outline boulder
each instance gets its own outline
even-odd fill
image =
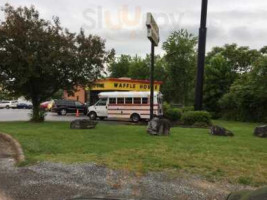
[[[231,131],[226,129],[223,127],[216,125],[212,126],[211,125],[210,131],[211,135],[222,136],[234,136],[234,135]]]
[[[254,133],[255,136],[265,138],[263,137],[267,137],[267,125],[262,125],[264,126],[259,126],[255,128]]]
[[[151,135],[156,135],[161,136],[159,135],[168,136],[170,134],[170,130],[171,124],[169,120],[165,119],[161,119],[157,117],[155,117],[150,121],[148,122],[147,133],[149,133]]]
[[[263,187],[265,188],[261,188],[254,191],[242,190],[244,191],[235,192],[231,193],[227,198],[226,200],[266,200],[267,198],[267,187]]]
[[[70,128],[73,129],[90,129],[95,128],[95,127],[97,124],[97,122],[95,121],[84,119],[79,119],[72,121],[70,124]]]

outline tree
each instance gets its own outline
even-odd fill
[[[245,74],[242,74],[240,78],[235,81],[232,85],[229,92],[223,96],[219,103],[221,107],[223,112],[223,116],[229,119],[239,120],[246,121],[250,121],[267,122],[267,56],[263,56],[265,57],[260,58],[254,63],[251,71]]]
[[[156,56],[155,59],[154,75],[155,80],[160,81],[166,82],[165,81],[167,78],[166,68],[167,64],[165,59],[159,56]]]
[[[61,89],[59,90],[55,93],[54,93],[52,97],[51,95],[51,99],[59,99],[63,98],[64,94],[64,90]]]
[[[128,55],[121,55],[118,59],[113,61],[110,65],[109,69],[107,69],[111,72],[110,77],[114,78],[127,77],[128,75],[131,61],[131,57]]]
[[[252,65],[260,56],[261,58],[261,53],[258,51],[245,46],[238,47],[237,44],[227,44],[222,47],[214,47],[211,52],[209,52],[207,56],[206,63],[209,63],[210,59],[211,59],[218,54],[222,55],[226,60],[228,63],[235,71],[244,73],[250,71]]]
[[[205,73],[204,97],[204,104],[205,110],[212,112],[214,116],[218,116],[220,112],[220,107],[218,103],[219,99],[225,94],[229,91],[230,87],[237,77],[238,75],[232,68],[231,66],[224,57],[220,54],[217,54],[211,58],[206,66]]]
[[[130,64],[130,66],[128,76],[134,79],[149,79],[150,75],[150,62],[149,62],[145,59],[140,58],[142,57],[135,56]]]
[[[100,37],[91,35],[88,36],[81,30],[78,35],[70,32],[66,29],[62,28],[58,18],[53,18],[52,22],[40,18],[39,13],[34,7],[20,7],[16,9],[7,4],[2,10],[5,15],[5,21],[2,21],[0,25],[0,82],[6,90],[17,96],[23,96],[27,99],[32,101],[33,109],[32,121],[37,122],[42,120],[39,107],[40,103],[54,95],[58,90],[63,89],[71,93],[77,85],[86,85],[91,83],[100,76],[104,68],[105,63],[107,63],[114,54],[114,51],[110,52],[105,52],[105,42]]]
[[[183,30],[173,32],[163,44],[163,48],[166,52],[165,59],[167,64],[166,67],[166,72],[168,77],[164,84],[165,89],[164,92],[165,98],[169,101],[185,105],[192,104],[195,79],[196,63],[196,50],[197,38],[185,30],[181,29]]]
[[[267,46],[265,46],[261,48],[260,51],[261,53],[266,55],[267,53]]]
[[[133,57],[131,57],[128,55],[122,55],[112,63],[109,68],[110,76],[111,77],[117,78],[122,77],[129,77],[135,79],[149,79],[150,77],[150,64],[151,60],[150,59],[150,55],[146,55],[146,57],[145,58],[139,57],[137,55]],[[166,66],[164,59],[159,56],[155,56],[154,78],[156,80],[164,80],[165,76],[165,64]]]
[[[11,98],[11,97],[8,91],[4,90],[2,86],[0,84],[0,101],[3,100],[7,100]]]
[[[208,53],[206,61],[205,79],[204,88],[204,105],[207,110],[213,113],[213,117],[219,117],[221,109],[218,102],[222,96],[229,92],[231,86],[234,81],[239,78],[241,74],[248,73],[251,71],[253,65],[262,55],[258,50],[252,50],[248,47],[239,47],[235,44],[227,44],[222,47],[214,47],[211,52]]]

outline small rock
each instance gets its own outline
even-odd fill
[[[216,125],[215,125],[211,127],[210,130],[211,135],[222,136],[234,136],[234,135],[231,131],[226,129],[223,127]]]
[[[170,129],[171,125],[169,121],[170,120],[165,119],[161,119],[157,117],[155,117],[150,121],[148,123],[147,132],[151,135],[161,135],[168,136],[170,133]]]
[[[262,125],[264,126],[259,126],[255,128],[254,133],[255,136],[265,138],[263,137],[267,137],[267,125]]]
[[[227,198],[227,200],[266,200],[267,198],[267,187],[263,187],[265,188],[261,188],[254,191],[247,191],[247,190],[236,192],[231,193]]]
[[[73,129],[91,129],[96,127],[97,123],[98,122],[90,120],[84,119],[79,119],[72,121],[70,124],[70,128]]]

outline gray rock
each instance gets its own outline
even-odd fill
[[[267,187],[263,187],[265,188],[261,188],[254,191],[250,191],[246,190],[241,191],[232,193],[227,197],[227,200],[266,200],[267,198]]]
[[[231,131],[226,129],[223,127],[216,125],[215,125],[211,127],[210,130],[211,135],[222,136],[234,136],[234,135]]]
[[[255,128],[254,133],[255,136],[265,138],[263,137],[267,137],[267,125],[262,125],[264,126],[259,126]]]
[[[170,129],[171,125],[169,121],[170,120],[165,119],[161,119],[157,117],[155,117],[150,121],[148,122],[147,133],[149,133],[151,135],[161,135],[168,136],[170,133]]]
[[[96,127],[97,123],[98,122],[90,120],[84,119],[79,119],[72,121],[70,124],[70,128],[73,129],[91,129]]]

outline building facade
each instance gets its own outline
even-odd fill
[[[73,96],[68,95],[67,92],[64,92],[64,99],[77,100],[83,103],[87,103],[88,105],[92,105],[96,103],[98,100],[98,95],[100,92],[107,91],[150,91],[150,84],[149,80],[139,80],[127,78],[105,78],[107,79],[102,79],[98,80],[90,87],[86,88],[78,87],[77,90]],[[160,81],[154,81],[154,89],[155,91],[159,91],[162,84],[162,82]]]

